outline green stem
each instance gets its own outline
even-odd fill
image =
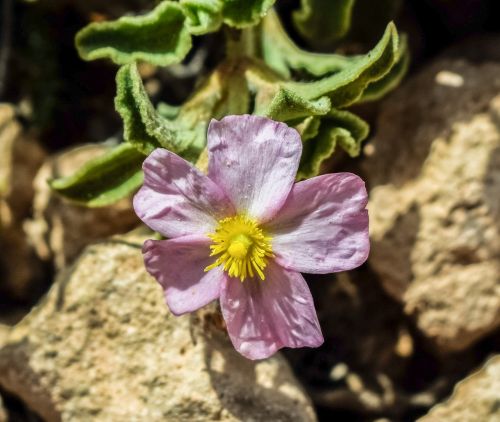
[[[226,39],[226,55],[228,58],[249,57],[255,57],[257,54],[257,34],[256,27],[245,28],[241,30],[227,27],[225,27],[224,31]]]

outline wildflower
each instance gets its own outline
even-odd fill
[[[212,120],[208,130],[209,175],[204,175],[187,161],[164,149],[156,149],[144,162],[144,184],[133,200],[136,214],[149,226],[169,240],[146,240],[143,249],[146,268],[163,287],[168,306],[175,315],[191,312],[218,298],[233,346],[248,359],[266,358],[282,347],[316,347],[322,344],[323,338],[310,291],[300,272],[321,274],[348,270],[358,266],[366,260],[369,249],[368,233],[367,196],[363,180],[351,173],[326,174],[294,184],[302,149],[299,133],[286,125],[263,117],[246,115],[225,117],[220,121]]]

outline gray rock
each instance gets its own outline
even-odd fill
[[[0,386],[18,396],[31,408],[48,421],[205,421],[210,420],[233,421],[315,421],[315,416],[310,402],[294,377],[286,361],[278,354],[268,360],[253,362],[245,359],[234,350],[227,336],[218,309],[209,307],[195,315],[176,318],[168,312],[160,286],[145,271],[141,254],[142,236],[110,239],[88,247],[74,265],[62,272],[46,297],[24,320],[11,330],[0,352]]]
[[[485,365],[478,371],[459,383],[455,388],[452,396],[447,401],[432,408],[430,412],[425,416],[419,419],[420,422],[474,422],[478,421],[485,422],[495,422],[500,420],[500,355],[496,355],[485,363]]]
[[[443,351],[460,351],[500,326],[500,63],[474,64],[459,60],[440,59],[406,84],[384,104],[378,121],[376,138],[368,151],[373,153],[367,161],[367,172],[372,191],[369,205],[372,242],[370,263],[379,275],[386,290],[404,304],[405,312],[414,317],[420,330]]]
[[[34,183],[35,187],[34,212],[34,218],[25,224],[25,229],[40,258],[46,261],[53,261],[57,269],[61,269],[72,262],[86,245],[114,234],[125,233],[137,225],[139,221],[132,209],[131,198],[126,198],[112,205],[99,208],[90,208],[69,202],[52,191],[46,182],[53,178],[69,176],[88,161],[101,155],[107,150],[107,146],[96,144],[90,144],[75,148],[49,158],[44,164],[36,176]]]

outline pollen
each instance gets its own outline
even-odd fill
[[[255,220],[243,215],[239,215],[220,220],[214,233],[207,235],[213,242],[210,247],[211,251],[210,256],[217,256],[215,262],[205,268],[205,272],[221,265],[229,276],[238,278],[243,282],[246,278],[250,278],[256,275],[263,281],[265,277],[264,271],[267,265],[268,259],[273,257],[271,242],[271,237],[267,236]]]

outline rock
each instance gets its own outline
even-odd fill
[[[2,275],[0,279],[0,297],[7,297],[17,302],[28,302],[39,295],[43,289],[45,272],[42,264],[36,255],[32,247],[28,242],[22,231],[22,227],[14,225],[4,229],[0,235],[0,271]]]
[[[3,405],[2,397],[0,395],[0,422],[6,422],[8,421],[7,416],[7,414]]]
[[[311,349],[287,350],[287,354],[292,362],[297,374],[304,378],[305,385],[310,385],[312,397],[315,403],[323,409],[327,408],[333,411],[350,411],[360,419],[368,414],[375,415],[394,413],[398,412],[398,419],[408,407],[400,381],[403,374],[408,376],[410,363],[414,357],[414,342],[409,333],[408,322],[402,318],[400,306],[388,297],[374,279],[372,274],[362,270],[355,270],[350,272],[324,276],[308,276],[325,342],[321,349]]]
[[[306,276],[314,298],[325,342],[320,349],[291,349],[285,351],[296,373],[309,392],[315,405],[322,410],[324,420],[346,420],[348,413],[350,420],[377,420],[383,416],[392,421],[415,420],[415,416],[438,402],[451,391],[457,379],[463,378],[469,368],[477,366],[476,354],[472,351],[449,356],[444,360],[429,353],[427,344],[412,328],[411,322],[404,314],[400,304],[387,295],[368,266],[336,275]]]
[[[2,323],[0,323],[0,349],[7,340],[10,329],[10,327]]]
[[[30,297],[43,274],[40,264],[37,260],[33,250],[27,242],[22,227],[23,221],[29,217],[34,193],[32,185],[35,175],[43,161],[45,154],[33,137],[24,131],[15,116],[15,108],[7,104],[0,104],[0,251],[0,271],[2,275],[0,282],[0,296],[6,295],[16,300],[24,300]]]
[[[386,290],[404,305],[405,312],[414,317],[418,328],[444,352],[462,350],[500,326],[500,63],[475,64],[460,60],[440,59],[399,89],[382,107],[378,122],[376,138],[370,147],[372,154],[367,161],[368,180],[372,188],[369,207],[372,244],[370,263],[379,275]]]
[[[2,323],[0,323],[0,349],[3,347],[6,342],[7,342],[11,327]]]
[[[97,208],[89,208],[71,203],[52,191],[46,182],[53,178],[69,176],[89,160],[103,154],[106,150],[107,146],[94,144],[78,147],[52,157],[47,160],[38,173],[35,180],[34,218],[25,225],[25,229],[36,248],[38,255],[45,261],[53,260],[57,270],[63,268],[74,260],[86,245],[114,234],[125,233],[138,224],[138,220],[132,208],[131,198],[127,198],[107,207]]]
[[[473,422],[477,421],[492,422],[500,420],[500,355],[496,355],[485,363],[482,369],[467,378],[458,384],[455,388],[452,396],[447,401],[432,408],[430,412],[418,420],[421,422],[439,422],[443,421],[452,422]]]
[[[34,192],[31,184],[46,154],[33,137],[24,131],[15,116],[15,110],[13,106],[4,103],[0,105],[0,199],[8,210],[2,212],[10,214],[10,219],[19,220],[27,217],[30,211]],[[7,218],[2,218],[3,223],[8,222]]]
[[[0,350],[0,385],[17,396],[47,421],[115,421],[119,420],[176,421],[236,420],[315,421],[314,411],[283,357],[278,354],[267,360],[256,362],[246,360],[234,350],[224,330],[219,312],[209,308],[195,315],[174,317],[165,306],[161,288],[144,268],[141,252],[143,237],[127,236],[113,239],[88,247],[74,265],[62,272],[44,300],[19,324],[10,332],[7,342]]]

